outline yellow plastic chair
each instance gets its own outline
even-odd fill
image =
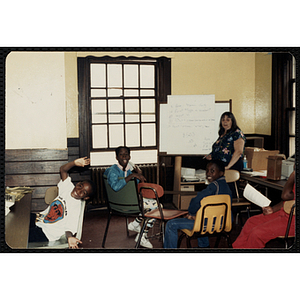
[[[65,234],[61,236],[59,240],[54,241],[36,242],[28,243],[28,248],[33,249],[68,249],[69,247],[67,239],[65,235]],[[83,223],[86,201],[81,201],[80,215],[79,215],[77,231],[75,237],[81,240]],[[55,187],[51,187],[46,190],[45,197],[45,203],[49,205],[50,205],[53,200],[58,196],[58,188],[56,185]]]
[[[193,230],[185,229],[181,229],[182,233],[179,238],[177,247],[180,248],[181,242],[184,236],[186,237],[187,243],[187,247],[191,248],[190,240],[194,238],[205,236],[210,236],[217,235],[217,239],[214,247],[217,248],[219,244],[221,238],[223,235],[226,239],[230,249],[232,246],[230,237],[228,233],[232,230],[231,213],[231,199],[229,195],[213,195],[203,198],[201,201],[201,206],[196,215]]]
[[[239,171],[230,169],[229,170],[225,170],[225,174],[224,174],[226,182],[229,183],[233,183],[234,185],[237,197],[238,198],[232,198],[232,207],[236,207],[239,208],[236,217],[236,224],[238,224],[238,218],[241,211],[240,207],[246,207],[246,210],[248,218],[250,217],[250,209],[251,203],[245,199],[240,197],[237,185],[237,181],[240,179],[240,175]]]

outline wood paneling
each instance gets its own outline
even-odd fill
[[[5,161],[8,162],[19,161],[17,162],[30,161],[48,161],[63,160],[67,160],[68,158],[68,151],[66,150],[54,149],[10,149],[5,151]]]
[[[14,187],[15,186],[28,186],[33,188],[31,211],[36,212],[44,210],[47,206],[44,201],[44,196],[47,188],[51,186],[56,186],[60,179],[60,175],[59,170],[61,166],[69,161],[73,161],[79,157],[79,138],[72,138],[68,140],[68,149],[9,149],[5,151],[5,182],[6,186]],[[88,167],[83,168],[75,167],[70,170],[70,175],[74,184],[80,181],[90,179],[90,171]]]
[[[14,174],[31,174],[52,173],[58,173],[59,170],[62,165],[66,163],[66,159],[65,161],[60,160],[58,161],[49,161],[31,162],[33,161],[25,162],[6,162],[6,173],[7,175]]]
[[[6,186],[14,187],[15,186],[28,186],[33,188],[31,211],[35,212],[44,210],[47,206],[44,201],[45,192],[48,187],[57,185],[60,179],[60,175],[59,170],[62,165],[68,162],[68,149],[59,149],[8,149],[5,153],[5,182]]]

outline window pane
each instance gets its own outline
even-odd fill
[[[138,86],[138,65],[124,65],[124,87],[127,88],[137,88]]]
[[[114,148],[124,144],[124,134],[123,125],[109,125],[109,146],[110,148]]]
[[[140,87],[143,88],[154,88],[154,81],[155,83],[154,77],[155,73],[154,72],[154,66],[152,65],[141,65],[140,68]]]
[[[106,75],[105,64],[91,64],[90,67],[91,83],[91,87],[106,87]]]
[[[91,97],[106,97],[106,90],[104,89],[91,89]]]
[[[107,148],[107,126],[105,125],[93,125],[92,128],[92,144],[94,149],[97,148]]]
[[[138,99],[131,99],[125,101],[125,122],[139,122],[139,103]]]
[[[141,96],[155,96],[155,90],[153,89],[151,90],[141,90],[140,93]]]
[[[104,100],[92,100],[92,106],[91,104],[92,114],[92,123],[105,123],[107,122],[106,105],[106,101]]]
[[[297,83],[293,82],[292,87],[292,103],[293,107],[296,107],[296,84]]]
[[[109,151],[107,152],[90,152],[90,166],[111,166],[116,163],[116,156],[114,151]]]
[[[122,87],[122,65],[120,64],[108,64],[108,87]]]
[[[291,135],[295,135],[295,111],[291,111],[289,114],[289,134]]]
[[[119,97],[123,95],[123,90],[121,89],[108,89],[108,97]]]
[[[142,99],[141,102],[141,112],[144,113],[155,113],[155,99]]]
[[[128,89],[124,90],[124,96],[128,96],[126,97],[131,96],[138,96],[139,94],[138,90],[132,89],[130,89],[126,90]]]
[[[123,122],[123,101],[121,100],[115,99],[117,100],[109,100],[108,103],[109,121],[111,123],[116,123]]]
[[[139,114],[126,114],[125,117],[125,122],[128,123],[136,123],[140,121]]]
[[[139,124],[128,124],[125,126],[126,130],[126,146],[131,147],[139,147],[140,145],[140,131]]]
[[[141,121],[144,122],[155,122],[156,119],[154,114],[142,114],[141,117]]]
[[[290,138],[289,149],[289,156],[291,156],[295,154],[295,138],[293,137]]]
[[[157,163],[157,150],[132,150],[131,153],[131,159],[135,164],[148,163]]]
[[[142,124],[142,145],[143,147],[148,146],[155,146],[156,144],[156,139],[155,124]]]
[[[128,113],[138,113],[139,111],[139,103],[138,99],[129,99],[131,100],[126,100],[125,103],[125,112]]]

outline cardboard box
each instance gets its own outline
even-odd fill
[[[195,197],[196,195],[192,196],[181,196],[180,202],[179,209],[185,210],[189,210],[188,209],[191,199]]]
[[[282,160],[286,158],[282,155],[277,155],[273,156],[269,156],[268,158],[267,173],[267,179],[276,180],[280,180],[281,178],[281,176]]]
[[[195,197],[197,193],[195,192],[195,195],[181,195],[180,198],[180,203],[177,205],[179,206],[178,208],[183,210],[187,210],[189,206],[191,199]],[[194,185],[181,185],[181,191],[195,191],[195,187]]]
[[[248,168],[252,168],[254,172],[255,171],[263,170],[267,170],[268,159],[267,159],[269,156],[273,156],[279,154],[279,150],[266,150],[262,148],[249,147],[245,147],[245,151],[244,153],[246,156],[248,163]]]
[[[195,185],[181,185],[180,189],[183,191],[195,192],[195,194],[191,195],[174,195],[173,200],[173,202],[177,209],[187,210],[189,206],[190,202],[192,198],[196,197],[197,193],[195,190]]]

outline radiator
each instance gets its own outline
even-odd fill
[[[92,201],[92,205],[105,205],[106,203],[106,195],[103,178],[103,174],[106,169],[105,167],[92,167],[91,170],[91,180],[95,183],[96,187],[96,191],[95,196],[94,196]],[[147,182],[156,183],[157,183],[157,164],[149,164],[145,165],[139,165],[137,166],[141,169],[144,176],[147,180]],[[166,175],[165,166],[161,166],[160,171],[160,183],[165,189],[166,181]]]

